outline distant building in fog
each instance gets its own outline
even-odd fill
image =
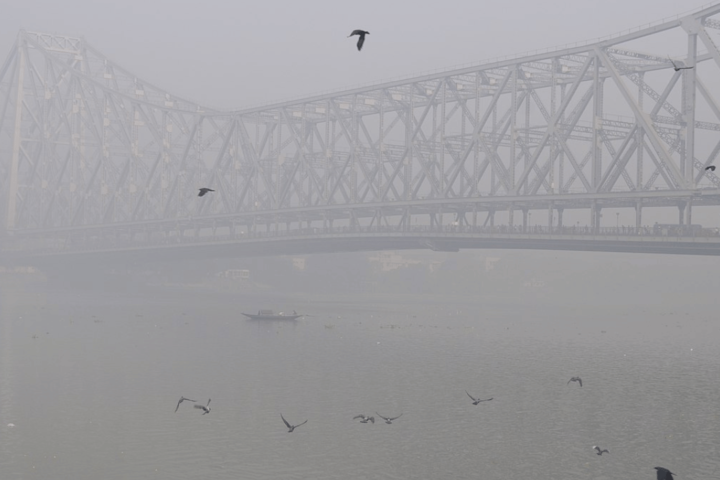
[[[400,268],[404,268],[415,265],[426,265],[431,272],[435,271],[442,262],[436,261],[425,261],[418,259],[400,255],[399,253],[392,251],[381,251],[375,255],[367,257],[369,262],[376,265],[380,271],[387,272],[395,270]]]
[[[528,288],[534,289],[543,288],[547,285],[545,281],[539,280],[533,278],[527,281],[523,282],[523,287]]]
[[[31,266],[22,266],[10,267],[0,266],[0,273],[13,273],[30,274],[34,274],[39,273],[35,267]]]
[[[494,269],[496,264],[502,259],[498,257],[485,257],[485,272],[488,272]]]
[[[250,270],[246,269],[230,269],[220,272],[215,276],[225,278],[233,280],[248,280],[250,277]]]

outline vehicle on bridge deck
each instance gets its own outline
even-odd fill
[[[297,314],[294,310],[292,315],[284,314],[284,312],[280,312],[276,314],[273,310],[259,310],[257,314],[241,313],[252,320],[294,320],[304,315]]]
[[[678,224],[660,224],[656,222],[653,226],[653,234],[661,236],[710,236],[717,235],[717,229],[709,228],[705,228],[701,225],[697,224],[686,225]]]

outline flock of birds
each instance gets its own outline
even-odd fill
[[[674,480],[674,473],[667,469],[662,467],[653,467],[657,472],[656,476],[657,480]],[[602,456],[604,452],[609,454],[609,450],[602,448],[598,446],[591,447],[595,450],[597,455]],[[576,382],[582,387],[582,380],[580,376],[575,376],[570,378],[567,383]]]
[[[307,420],[294,426],[288,422],[281,413],[280,415],[282,420],[288,429],[288,433],[292,433],[297,428],[307,423],[309,421]],[[211,410],[210,406],[211,399],[208,399],[207,403],[204,405],[196,403],[194,406],[195,409],[199,409],[203,411],[202,415],[208,414]],[[375,418],[371,416],[367,416],[362,414],[353,417],[353,420],[357,419],[361,419],[360,423],[369,423],[367,422],[375,423]],[[393,421],[398,419],[404,414],[401,414],[395,417],[385,417],[376,412],[376,415],[385,421],[386,424],[392,424]],[[177,403],[175,410],[176,414],[180,406],[184,401],[194,402],[198,401],[182,396],[181,396]],[[492,400],[492,398],[485,400],[477,400],[468,394],[473,400],[475,405],[483,401]]]
[[[653,467],[657,472],[657,480],[674,480],[674,473],[667,469],[662,467]],[[368,423],[375,423],[375,417],[363,414],[358,414],[351,419],[356,420],[360,420],[359,423],[367,424]],[[304,422],[294,425],[287,421],[281,413],[280,415],[283,422],[288,429],[288,433],[292,433],[297,428],[307,423],[307,418]],[[466,390],[465,392],[472,401],[472,404],[476,406],[483,402],[493,401],[493,397],[485,399],[476,398]],[[202,415],[209,414],[211,410],[209,406],[212,399],[208,399],[207,404],[204,405],[196,403],[193,408],[203,410]],[[376,412],[374,413],[388,425],[394,421],[402,417],[403,413],[394,417],[386,417]],[[605,452],[609,454],[609,450],[600,447],[596,445],[592,447],[598,456],[602,456]],[[197,401],[181,396],[176,406],[175,412],[177,412],[180,406],[184,401],[195,402]],[[582,387],[582,379],[578,376],[573,376],[567,381],[568,386],[572,382],[576,382]]]
[[[673,475],[676,475],[664,467],[653,467],[657,472],[657,480],[674,480]],[[358,51],[361,51],[365,41],[365,36],[371,32],[355,29],[347,38],[358,35],[357,47]],[[360,423],[375,423],[375,417],[362,414],[354,416],[353,420],[360,420]],[[291,425],[281,413],[281,418],[283,422],[288,429],[288,433],[292,433],[297,428],[307,423],[308,420],[296,425]],[[194,408],[203,411],[202,415],[208,414],[211,410],[209,406],[211,399],[208,399],[207,405],[195,404]],[[693,66],[681,66],[677,64],[668,56],[668,59],[673,67],[674,71],[687,70],[694,68]],[[377,416],[383,420],[386,424],[390,424],[401,417],[402,413],[395,417],[386,417],[375,412]],[[493,400],[493,398],[482,399],[473,397],[470,393],[466,391],[471,400],[473,405],[477,405],[481,403]],[[214,192],[216,190],[204,187],[199,189],[198,197],[202,197],[210,192]],[[609,453],[609,451],[598,446],[592,446],[598,456]],[[182,396],[177,404],[175,411],[176,413],[183,401],[197,402]],[[574,376],[566,383],[577,382],[582,388],[582,378]],[[703,170],[714,172],[716,168],[714,165],[709,165]]]

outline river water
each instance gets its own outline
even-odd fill
[[[669,468],[682,480],[720,479],[720,319],[712,303],[679,305],[672,309],[639,305],[588,308],[575,304],[420,296],[280,297],[269,293],[249,296],[191,290],[148,288],[129,292],[56,290],[38,287],[3,289],[0,308],[0,478],[19,479],[412,479],[654,479],[654,465]],[[246,320],[239,313],[260,308],[293,309],[310,315],[295,322],[261,322]],[[174,413],[180,395],[205,403],[211,397],[211,413],[204,416],[187,401]],[[392,423],[359,424],[353,415],[403,416]],[[280,418],[281,413],[292,423],[309,422],[289,435]],[[494,400],[473,406],[465,392]],[[583,377],[583,386],[565,383],[575,375]],[[597,457],[591,446],[607,448],[610,453]]]

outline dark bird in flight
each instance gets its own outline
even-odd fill
[[[210,413],[211,409],[210,410],[209,405],[211,401],[211,399],[209,399],[206,405],[200,405],[198,404],[194,405],[194,408],[203,410],[203,415]]]
[[[608,453],[610,452],[606,449],[602,449],[598,446],[593,446],[593,450],[594,448],[597,452],[597,455],[601,455],[604,453]]]
[[[182,395],[177,404],[175,412],[177,412],[180,405],[183,401],[197,402],[194,400],[190,399],[183,396]]]
[[[354,30],[348,37],[348,38],[354,35],[358,35],[359,37],[357,44],[357,48],[359,52],[361,50],[365,40],[365,35],[370,33],[371,32],[361,30],[357,29],[359,30]]]
[[[705,167],[705,171],[715,171],[716,167],[714,165],[710,165],[710,166]]]
[[[579,384],[582,388],[582,379],[579,377],[573,377],[566,383],[568,384],[571,382],[579,382]]]
[[[674,69],[674,71],[684,70],[685,69],[691,69],[695,67],[691,66],[687,67],[682,67],[678,66],[668,55],[668,58],[672,64]]]
[[[199,191],[198,197],[202,197],[203,196],[209,192],[214,192],[215,190],[208,188],[200,188]]]
[[[359,418],[361,419],[360,423],[365,423],[372,422],[374,425],[375,421],[374,417],[370,416],[367,416],[363,414],[361,414],[354,417],[353,418],[353,419],[357,419]]]
[[[283,421],[289,430],[288,429],[288,433],[292,433],[294,430],[300,426],[304,425],[308,420],[305,421],[300,424],[292,426],[281,414],[281,417]]]
[[[477,405],[482,402],[493,400],[493,397],[492,397],[488,399],[483,399],[475,398],[466,391],[466,394],[472,399],[473,403],[473,405]]]
[[[662,467],[654,467],[655,470],[657,470],[657,480],[674,480],[673,475],[676,475],[668,470]]]
[[[392,418],[385,417],[376,412],[377,415],[384,420],[386,424],[392,424],[392,420],[393,421],[401,417],[402,415],[402,413],[396,417],[390,417]]]

